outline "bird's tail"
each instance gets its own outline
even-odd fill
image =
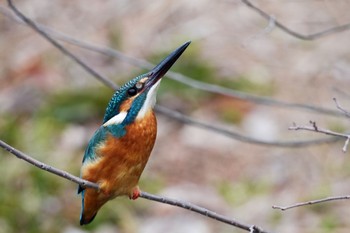
[[[98,195],[99,195],[96,190],[88,189],[82,191],[81,190],[82,199],[82,203],[80,219],[80,225],[84,225],[88,224],[93,221],[97,213],[100,208],[106,201],[99,201]]]
[[[97,214],[97,212],[95,213],[91,216],[92,215],[87,216],[86,213],[82,212],[80,218],[80,225],[86,225],[93,221],[94,219]]]

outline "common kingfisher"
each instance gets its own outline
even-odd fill
[[[132,79],[115,92],[107,106],[102,125],[98,128],[89,142],[84,154],[81,172],[81,177],[86,180],[99,184],[99,190],[88,188],[78,187],[78,192],[82,197],[82,205],[80,219],[80,225],[89,224],[95,217],[98,211],[106,202],[119,196],[125,195],[132,199],[138,198],[140,194],[140,190],[138,186],[138,182],[151,153],[155,142],[157,131],[157,124],[156,117],[153,110],[156,100],[156,95],[161,79],[186,49],[191,42],[187,42],[178,48],[170,54],[149,72]]]

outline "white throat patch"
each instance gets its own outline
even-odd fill
[[[154,107],[156,102],[156,98],[157,90],[159,86],[161,80],[158,81],[158,82],[153,85],[150,89],[147,94],[146,99],[136,118],[137,119],[142,119],[147,113],[149,111]],[[113,117],[103,124],[104,127],[111,125],[114,125],[122,123],[125,119],[127,115],[127,112],[123,111]]]
[[[127,112],[120,112],[120,113],[116,115],[103,124],[104,127],[111,125],[119,124],[123,122],[123,121],[126,117],[127,116]]]
[[[160,80],[159,80],[152,86],[147,94],[146,99],[136,118],[137,119],[142,119],[146,114],[149,111],[155,106],[156,100],[157,91],[160,83],[161,79]]]

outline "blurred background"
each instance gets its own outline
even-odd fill
[[[336,97],[343,107],[350,110],[349,86],[350,78],[349,31],[338,33],[312,41],[300,40],[280,30],[241,1],[177,0],[147,1],[105,0],[101,1],[67,0],[48,1],[40,0],[14,1],[19,9],[35,21],[67,36],[89,43],[118,50],[126,55],[156,63],[186,40],[193,40],[190,46],[172,69],[195,80],[226,87],[233,90],[286,102],[312,105],[337,111],[332,98]],[[350,201],[342,201],[303,207],[283,212],[271,209],[271,205],[287,205],[297,202],[350,193],[350,160],[347,153],[342,152],[343,142],[290,147],[266,146],[243,142],[220,134],[183,123],[158,113],[158,138],[149,162],[141,178],[140,188],[144,191],[192,202],[248,224],[254,224],[270,231],[287,233],[304,232],[308,233],[347,232],[350,226]],[[113,92],[29,28],[18,22],[7,7],[6,2],[2,0],[0,7],[0,139],[46,163],[78,176],[84,150],[94,131],[101,123],[106,105]],[[132,202],[126,198],[118,198],[103,206],[93,223],[85,227],[79,227],[80,197],[75,193],[78,185],[38,169],[0,149],[0,233],[19,232],[107,233],[111,232],[130,233],[244,232],[235,228],[178,208],[141,199]],[[341,116],[327,115],[298,108],[269,106],[200,90],[165,77],[159,90],[158,99],[159,104],[197,119],[259,140],[279,142],[300,141],[326,137],[315,133],[287,130],[292,124],[307,125],[310,120],[316,121],[318,126],[340,132],[349,132],[349,121]],[[286,0],[282,1],[256,0],[252,2],[288,27],[302,34],[310,34],[350,22],[350,2],[346,0]],[[119,85],[147,70],[124,61],[60,41],[71,51],[93,68]]]

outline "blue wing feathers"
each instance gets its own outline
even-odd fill
[[[105,126],[107,127],[102,126],[98,129],[90,140],[85,152],[83,159],[83,163],[86,161],[90,161],[95,159],[96,157],[95,148],[103,143],[108,133],[112,134],[114,137],[119,138],[124,136],[126,132],[124,126],[120,124],[116,125],[111,125]]]
[[[92,161],[96,158],[96,154],[95,150],[97,146],[102,144],[106,138],[106,137],[108,133],[112,134],[115,138],[120,138],[124,136],[126,132],[125,130],[125,126],[121,124],[117,124],[119,125],[110,125],[106,126],[106,127],[102,126],[95,132],[93,136],[90,140],[85,152],[82,163],[84,164],[84,163]],[[79,194],[85,189],[79,185],[78,188],[78,194]],[[82,198],[84,195],[84,193],[82,193]]]
[[[94,134],[92,138],[91,138],[85,151],[85,153],[83,159],[83,163],[87,161],[93,160],[96,156],[95,151],[95,147],[101,143],[105,139],[106,133],[101,126]]]

